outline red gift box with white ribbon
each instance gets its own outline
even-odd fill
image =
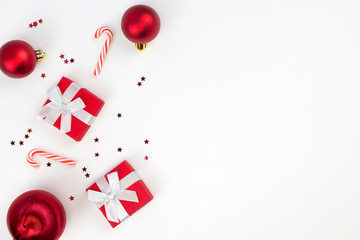
[[[52,125],[61,130],[61,132],[65,133],[76,141],[81,141],[84,136],[98,115],[105,102],[86,89],[81,87],[71,80],[63,76],[59,83],[54,87],[48,90],[48,99],[44,105],[39,115],[39,116]]]
[[[97,181],[86,190],[88,194],[88,200],[95,203],[113,228],[120,224],[125,219],[130,216],[153,199],[153,196],[147,187],[132,167],[126,160],[119,164],[119,165]]]

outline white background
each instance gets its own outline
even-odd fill
[[[0,9],[1,44],[13,39],[21,39],[47,52],[47,56],[29,77],[21,80],[11,79],[0,73],[1,124],[0,129],[1,163],[0,239],[10,239],[6,224],[6,212],[11,203],[19,194],[32,189],[44,189],[56,195],[64,205],[68,220],[62,239],[176,239],[317,240],[351,240],[360,238],[360,154],[359,150],[360,138],[360,72],[360,3],[356,0],[255,1],[215,0],[89,1],[23,1],[4,1]],[[104,108],[82,142],[76,143],[45,122],[37,120],[37,115],[46,98],[46,90],[56,84],[64,75],[78,82],[106,101]],[[124,159],[128,160],[142,177],[155,197],[153,201],[113,230],[95,205],[87,201],[85,189]],[[161,32],[145,51],[139,53],[121,32],[121,16],[127,8],[138,3],[145,3],[157,10],[162,20]],[[45,160],[39,170],[32,169],[25,161],[26,153],[33,148],[39,148],[80,161],[79,166],[73,168],[54,163],[50,169],[46,167]],[[104,24],[114,31],[114,38],[100,77],[93,77],[92,73],[104,41],[93,37],[95,30]],[[18,144],[30,126],[33,131],[23,147]],[[58,58],[62,52],[66,58],[75,58],[75,63],[66,65]],[[27,24],[40,18],[45,22],[36,28],[29,29]],[[92,176],[87,179],[81,171],[84,165]],[[136,85],[142,75],[147,78],[142,87]],[[115,151],[118,146],[123,148],[122,154]],[[10,146],[10,140],[16,140],[16,146]],[[69,201],[70,194],[76,197],[74,202]],[[99,144],[92,141],[96,136],[100,139]],[[149,146],[143,143],[147,137],[150,141]],[[40,77],[41,73],[47,73],[45,80]],[[119,112],[124,116],[119,119],[115,116]],[[143,159],[144,155],[150,156],[148,162]],[[101,153],[99,158],[94,157],[95,152]]]

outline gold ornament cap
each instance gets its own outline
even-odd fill
[[[43,60],[45,58],[46,54],[47,53],[41,50],[35,50],[36,57],[38,62]]]
[[[137,50],[138,49],[139,51],[143,51],[146,47],[146,43],[136,43],[135,45]]]

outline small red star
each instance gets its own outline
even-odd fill
[[[31,22],[29,25],[29,28],[33,28],[33,24]]]
[[[11,141],[10,143],[12,146],[15,145],[15,141]]]
[[[144,160],[148,160],[148,156],[146,156],[145,155]]]
[[[33,21],[33,26],[36,27],[37,27],[38,24],[36,20],[34,23]]]
[[[121,152],[122,150],[122,148],[120,147],[116,149],[118,150],[116,151]]]
[[[84,166],[82,169],[83,172],[86,172],[87,170],[86,166],[85,168]]]
[[[24,138],[27,139],[29,138],[29,134],[25,134]]]
[[[74,201],[75,197],[74,199],[74,196],[71,196],[69,197],[70,201]]]
[[[97,152],[96,154],[95,152],[95,157],[99,157],[100,154]]]
[[[141,84],[143,83],[139,82],[137,84],[139,87],[143,85]]]
[[[32,129],[30,128],[28,128],[27,132],[30,133],[32,132]]]
[[[41,75],[42,78],[45,78],[46,76],[45,72],[44,74],[43,72]]]
[[[97,138],[94,139],[95,142],[99,142],[99,139]]]
[[[123,114],[119,113],[117,115],[118,118],[122,117],[122,115]]]
[[[19,145],[21,146],[24,145],[24,141],[19,141]]]
[[[141,81],[145,81],[146,78],[143,76],[141,77]]]
[[[71,58],[70,61],[70,63],[74,63],[75,59],[73,58]]]
[[[65,61],[64,59],[64,64],[68,64],[69,61],[66,59]]]
[[[88,174],[87,172],[85,175],[86,178],[89,178],[90,176],[89,172]]]
[[[62,60],[64,57],[64,55],[62,54],[59,56]]]
[[[37,21],[41,24],[44,22],[42,21],[44,20],[40,19]]]
[[[145,141],[144,139],[145,144],[149,144],[149,140],[147,138]]]
[[[51,167],[52,164],[49,162],[47,163],[47,167]]]

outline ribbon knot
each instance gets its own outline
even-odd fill
[[[48,97],[51,102],[45,105],[39,115],[41,118],[45,118],[46,121],[53,125],[57,120],[61,116],[60,130],[65,133],[69,132],[71,130],[71,126],[72,116],[74,116],[86,124],[91,125],[95,118],[95,117],[90,114],[84,110],[85,104],[81,98],[77,98],[71,101],[75,96],[80,89],[81,88],[72,83],[66,90],[62,95],[58,85],[48,90]]]
[[[115,199],[116,195],[116,193],[109,193],[111,194],[107,195],[107,201],[110,201]]]
[[[68,103],[63,103],[62,101],[60,108],[62,109],[66,112],[71,112],[71,108],[70,108]]]
[[[110,221],[119,223],[118,222],[123,220],[129,215],[124,207],[119,200],[139,203],[136,191],[127,190],[127,188],[134,184],[136,182],[140,180],[139,176],[134,172],[132,172],[120,180],[119,181],[118,172],[113,172],[107,175],[108,183],[105,178],[103,178],[96,182],[101,191],[101,192],[90,190],[88,190],[88,200],[97,203],[98,207],[105,206],[106,217]]]

